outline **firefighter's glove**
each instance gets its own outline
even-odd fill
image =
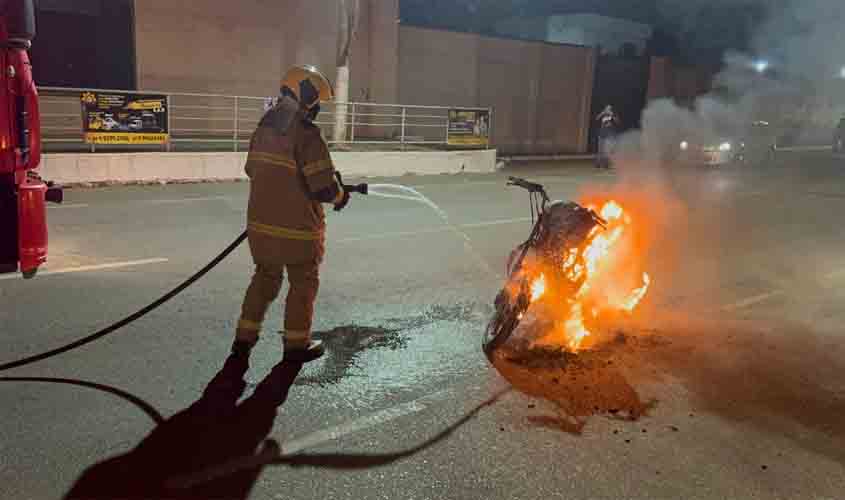
[[[342,190],[342,195],[340,201],[334,205],[334,211],[338,212],[344,209],[350,200],[350,195],[348,191]]]
[[[334,203],[334,211],[338,212],[344,209],[348,203],[350,199],[350,194],[344,187],[342,177],[339,171],[335,171],[335,175],[339,191],[338,195],[340,199]]]

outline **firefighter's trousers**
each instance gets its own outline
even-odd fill
[[[284,308],[284,331],[289,336],[299,337],[303,340],[310,337],[314,307],[319,287],[319,268],[323,255],[323,239],[308,241],[286,239],[250,231],[247,236],[255,267],[255,272],[246,293],[242,307],[241,318],[238,324],[237,336],[240,340],[255,341],[260,333],[265,316],[270,305],[278,297],[286,271],[290,285]]]

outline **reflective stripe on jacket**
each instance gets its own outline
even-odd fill
[[[250,179],[250,194],[247,218],[249,230],[285,239],[300,240],[314,240],[321,239],[325,229],[325,214],[317,195],[326,192],[335,192],[340,189],[335,178],[335,170],[326,144],[318,127],[305,121],[297,102],[286,96],[262,118],[251,140],[245,170]]]

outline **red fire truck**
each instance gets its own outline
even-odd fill
[[[63,197],[61,188],[45,182],[34,172],[40,163],[41,151],[40,119],[37,92],[27,52],[35,35],[35,14],[33,0],[0,0],[0,273],[19,272],[26,278],[33,277],[47,257],[46,201],[60,203]]]

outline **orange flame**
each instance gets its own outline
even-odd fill
[[[531,285],[531,301],[533,302],[541,298],[545,294],[546,288],[546,284],[545,275],[541,274]]]
[[[593,305],[587,310],[593,319],[597,318],[602,310],[614,310],[631,313],[648,293],[652,278],[645,272],[642,276],[642,285],[627,292],[618,291],[618,284],[631,281],[629,261],[624,260],[625,246],[621,243],[627,235],[633,234],[630,229],[634,220],[617,201],[611,200],[605,202],[597,212],[608,224],[604,230],[597,226],[588,234],[586,244],[581,248],[569,248],[563,250],[562,274],[573,283],[581,282],[573,298],[568,299],[563,317],[552,334],[545,341],[564,344],[572,351],[577,351],[591,334],[584,321],[584,309],[587,299]],[[532,283],[532,302],[546,293],[546,277],[542,275]],[[590,204],[589,209],[596,211],[595,207]]]
[[[621,206],[615,201],[611,200],[604,205],[601,210],[600,215],[607,221],[611,221],[619,218],[623,214],[623,210]]]
[[[620,307],[626,311],[632,312],[636,306],[637,306],[648,291],[651,281],[649,276],[647,273],[643,273],[643,286],[632,291],[630,296],[626,299]]]

